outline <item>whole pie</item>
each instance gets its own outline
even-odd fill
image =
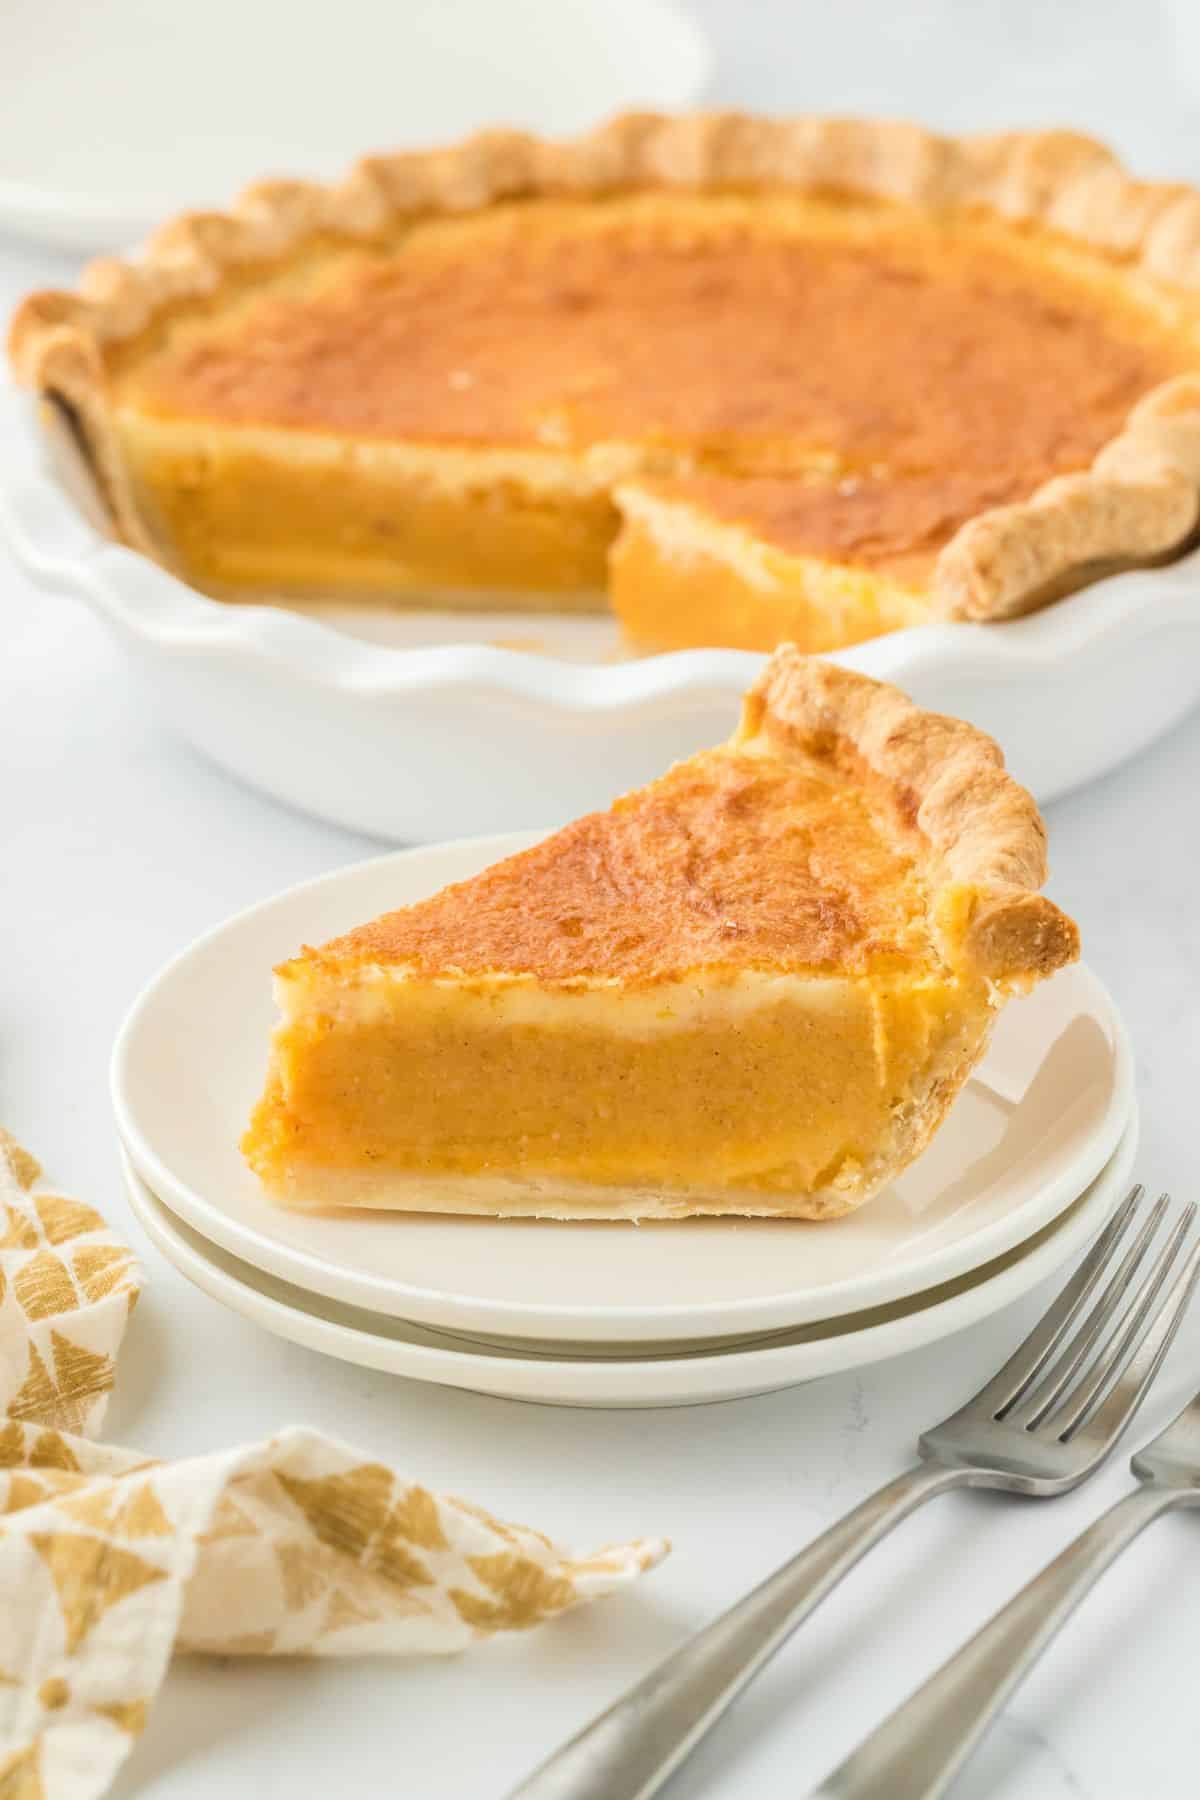
[[[921,1151],[984,1050],[999,1007],[1078,955],[1077,927],[1038,891],[1045,874],[1045,829],[1032,798],[1006,772],[997,745],[967,724],[920,710],[895,689],[782,647],[748,696],[735,738],[480,875],[286,962],[277,972],[278,1024],[266,1088],[242,1148],[270,1191],[288,1203],[581,1219],[676,1218],[700,1213],[830,1218],[866,1201]]]
[[[629,637],[646,648],[709,644],[827,648],[931,616],[991,619],[1026,610],[1108,569],[1174,552],[1196,528],[1200,488],[1200,194],[1132,180],[1100,144],[1060,131],[954,139],[895,122],[629,116],[573,143],[491,132],[450,150],[366,158],[339,187],[276,181],[251,188],[229,214],[188,214],[156,234],[139,261],[95,264],[78,293],[37,293],[19,309],[11,339],[16,371],[48,399],[47,420],[81,449],[119,537],[221,596],[315,592],[438,606],[601,607],[607,583]]]

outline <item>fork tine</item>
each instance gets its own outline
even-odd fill
[[[1070,1386],[1125,1301],[1169,1204],[1169,1197],[1164,1193],[1158,1198],[1115,1272],[1110,1278],[1092,1309],[1061,1355],[1031,1390],[1027,1389],[1017,1404],[1002,1416],[1026,1429],[1035,1429],[1050,1413]]]
[[[1162,1359],[1187,1304],[1200,1269],[1200,1241],[1193,1245],[1167,1297],[1156,1304],[1198,1210],[1189,1204],[1143,1286],[1142,1296],[1119,1338],[1098,1360],[1095,1370],[1069,1400],[1069,1411],[1052,1422],[1056,1435],[1066,1442],[1084,1428],[1096,1431],[1097,1437],[1116,1436],[1139,1404]]]
[[[996,1417],[1011,1408],[1036,1378],[1094,1290],[1112,1258],[1145,1192],[1140,1184],[1135,1186],[1112,1216],[1081,1265],[1051,1307],[1009,1359],[979,1393],[973,1404],[989,1403]]]

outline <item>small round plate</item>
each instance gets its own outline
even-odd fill
[[[52,243],[111,251],[183,207],[222,205],[251,180],[272,174],[336,179],[361,152],[450,140],[484,125],[517,124],[554,133],[574,131],[622,107],[681,107],[695,100],[708,78],[712,54],[700,26],[670,0],[527,0],[500,8],[488,0],[410,0],[384,7],[371,0],[340,0],[336,8],[297,6],[290,0],[209,0],[201,7],[118,0],[82,7],[74,0],[9,0],[0,10],[0,66],[11,70],[0,112],[0,225]]]
[[[697,1220],[662,1224],[565,1223],[358,1211],[317,1215],[273,1204],[242,1160],[237,1143],[262,1084],[273,1011],[268,971],[304,943],[319,943],[390,908],[417,900],[535,840],[521,835],[392,854],[295,888],[218,927],[177,958],[143,991],[118,1036],[111,1073],[118,1129],[135,1167],[159,1198],[193,1229],[247,1263],[325,1298],[437,1327],[495,1336],[620,1342],[709,1338],[774,1330],[893,1303],[977,1269],[1030,1238],[1073,1202],[1113,1154],[1132,1105],[1131,1061],[1118,1011],[1101,984],[1082,966],[1068,970],[1002,1013],[990,1050],[931,1147],[894,1186],[856,1214],[817,1226],[791,1221]]]
[[[1133,1110],[1113,1157],[1080,1199],[1028,1241],[976,1272],[907,1302],[801,1328],[733,1349],[716,1346],[628,1358],[579,1356],[576,1347],[535,1342],[519,1347],[488,1345],[317,1298],[250,1267],[195,1233],[153,1194],[124,1157],[131,1205],[151,1241],[181,1273],[211,1297],[278,1336],[345,1361],[416,1379],[511,1399],[574,1406],[637,1408],[699,1404],[767,1392],[891,1358],[952,1335],[1015,1301],[1077,1256],[1127,1189],[1139,1132]]]

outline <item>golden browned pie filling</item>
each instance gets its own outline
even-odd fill
[[[142,271],[102,272],[98,299],[35,295],[13,331],[18,368],[66,405],[124,534],[218,593],[314,589],[471,606],[518,600],[559,607],[597,605],[622,510],[628,535],[616,552],[617,610],[641,643],[773,643],[788,632],[819,648],[936,611],[969,616],[1017,611],[1115,558],[1158,553],[1195,525],[1200,451],[1159,417],[1164,392],[1173,416],[1200,403],[1187,381],[1200,356],[1196,304],[1185,283],[1141,266],[1177,192],[1133,184],[1099,147],[1060,134],[960,141],[886,125],[693,119],[622,121],[573,146],[499,137],[438,156],[364,164],[342,193],[294,186],[248,195],[244,212],[170,230]],[[763,566],[756,581],[731,543],[695,540],[732,515]],[[1111,221],[1092,198],[1076,230],[1059,228],[1083,182],[1103,179]],[[688,482],[667,508],[639,503],[645,481]],[[969,535],[997,507],[1012,509],[989,538]],[[770,564],[776,550],[807,561],[801,574]],[[748,485],[742,496],[696,484],[710,477]],[[1048,501],[1047,483],[1082,482]]]
[[[610,977],[641,984],[678,979],[698,970],[857,971],[915,961],[929,953],[923,890],[885,812],[877,813],[865,791],[832,779],[819,763],[797,765],[779,758],[721,750],[683,762],[654,784],[562,830],[545,843],[419,905],[387,915],[321,950],[322,960],[401,964],[419,974],[480,976],[512,968],[548,982]]]
[[[1048,266],[962,220],[952,229],[891,208],[770,195],[514,203],[482,216],[413,227],[389,250],[325,251],[302,278],[295,273],[213,316],[181,316],[118,377],[117,391],[150,415],[396,442],[566,448],[617,442],[678,447],[702,459],[779,469],[825,458],[846,467],[1018,477],[1029,489],[1052,474],[1087,465],[1146,390],[1186,363],[1160,311],[1104,292],[1091,269]]]
[[[277,971],[281,1013],[265,1092],[243,1147],[272,1193],[292,1203],[601,1218],[733,1213],[826,1218],[863,1202],[920,1151],[983,1050],[999,1004],[1077,954],[1075,926],[1035,891],[1044,873],[1044,830],[1032,801],[1005,773],[995,745],[965,725],[920,712],[895,691],[782,650],[774,657],[731,744],[681,763],[658,781],[475,878],[297,957]]]

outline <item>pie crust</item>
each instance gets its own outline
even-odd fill
[[[278,1026],[265,1091],[242,1148],[272,1194],[288,1203],[589,1219],[678,1218],[702,1213],[826,1219],[863,1204],[922,1150],[985,1048],[999,1007],[1078,955],[1077,927],[1038,890],[1045,874],[1045,831],[1033,799],[1008,776],[995,743],[964,723],[921,711],[896,690],[786,649],[778,651],[751,693],[735,738],[483,874],[295,958],[277,970]]]
[[[1137,182],[1096,141],[1064,131],[953,138],[896,122],[823,119],[767,120],[733,113],[682,117],[626,116],[575,142],[553,143],[515,132],[486,132],[452,149],[364,158],[338,186],[277,180],[251,187],[228,213],[188,213],[156,233],[138,261],[101,260],[87,272],[78,293],[44,292],[25,300],[12,326],[11,354],[18,376],[46,397],[57,429],[65,425],[83,449],[120,538],[159,559],[171,559],[135,481],[115,418],[111,364],[182,308],[220,303],[326,243],[371,246],[408,221],[482,214],[491,208],[530,199],[590,200],[640,193],[733,195],[778,192],[859,197],[915,209],[932,221],[995,220],[1050,258],[1082,245],[1111,272],[1112,291],[1160,304],[1185,324],[1190,346],[1200,285],[1200,194],[1182,186]],[[1089,467],[1057,475],[1032,493],[968,518],[939,550],[922,581],[930,611],[949,618],[998,619],[1035,607],[1103,571],[1175,553],[1195,531],[1200,503],[1200,375],[1185,367],[1144,394]],[[583,507],[583,539],[576,564],[551,529],[546,563],[535,572],[550,605],[595,603],[588,589],[613,526],[611,491],[618,481],[648,473],[637,461],[582,457],[571,464]],[[452,604],[457,597],[443,547],[463,537],[436,507],[426,525],[439,544],[430,564]],[[497,482],[522,484],[520,458]]]

